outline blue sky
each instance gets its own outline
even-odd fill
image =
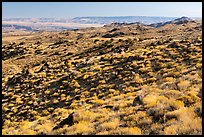
[[[154,16],[177,17],[185,16],[192,17],[202,17],[202,2],[2,2],[2,14],[3,18],[33,17],[34,18],[42,17],[55,18],[70,18],[74,17],[93,16]]]

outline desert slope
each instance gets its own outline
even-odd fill
[[[202,134],[202,23],[196,22],[185,22],[180,24],[170,23],[157,28],[141,24],[126,24],[114,23],[103,27],[93,28],[87,28],[75,30],[56,32],[36,32],[31,34],[27,37],[23,36],[17,39],[8,38],[3,37],[2,52],[2,115],[3,121],[2,134],[33,134],[38,135],[75,134],[79,135],[84,134],[114,134],[118,135],[133,134],[151,134],[155,135],[176,134],[182,135],[191,134]],[[72,113],[74,112],[72,121],[73,125],[65,125],[61,128],[54,130],[52,129]]]

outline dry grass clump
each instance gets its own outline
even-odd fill
[[[165,80],[165,82],[172,83],[174,83],[175,82],[175,78],[171,77],[166,77]]]
[[[110,119],[112,120],[105,122],[100,125],[101,130],[106,130],[106,131],[110,130],[114,130],[119,126],[120,120],[117,118],[113,119]]]
[[[91,123],[98,117],[101,116],[100,113],[96,112],[97,113],[87,110],[83,110],[85,111],[82,110],[80,111],[78,111],[77,114],[76,121],[87,121]]]
[[[177,90],[165,90],[164,95],[165,96],[171,98],[175,98],[176,99],[183,95],[183,93],[181,91]]]
[[[155,106],[157,104],[158,96],[156,95],[147,95],[144,99],[143,97],[143,101],[146,106],[149,107]]]
[[[190,81],[186,80],[182,81],[181,80],[178,84],[178,86],[181,90],[184,89],[188,88],[190,85]]]
[[[72,126],[73,127],[68,127],[65,132],[66,135],[88,135],[95,134],[95,130],[94,125],[87,121],[80,121],[80,122]]]
[[[5,130],[3,130],[4,134],[6,131],[6,134],[24,135],[35,135],[40,134],[38,135],[43,134],[51,134],[52,129],[54,125],[53,124],[49,119],[48,121],[46,117],[40,117],[36,120],[31,122],[27,121],[24,121],[20,123],[16,122],[17,125],[18,123],[18,129],[13,128],[15,127],[9,127]]]
[[[178,120],[173,122],[174,123],[169,123],[170,126],[165,127],[164,132],[164,134],[176,134],[183,135],[196,134],[200,134],[202,131],[202,119],[196,116],[194,112],[191,108],[181,108],[183,109],[176,110],[172,112],[167,113],[166,115],[166,119],[171,120],[169,119],[175,118]]]
[[[120,135],[141,135],[142,133],[140,128],[136,127],[132,127],[130,128],[126,127],[124,128],[120,128],[116,131],[118,131]]]

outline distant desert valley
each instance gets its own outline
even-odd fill
[[[128,17],[115,18],[95,17],[80,17],[72,19],[64,19],[40,18],[36,19],[28,18],[15,18],[11,19],[7,18],[2,20],[2,134],[7,135],[11,134],[18,135],[190,135],[202,135],[202,20],[185,17],[176,18],[154,17],[133,17]]]

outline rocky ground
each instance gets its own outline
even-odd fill
[[[2,134],[32,134],[39,135],[46,134],[50,135],[63,134],[103,134],[114,134],[118,135],[125,134],[154,134],[177,134],[181,135],[192,134],[202,134],[202,22],[186,22],[181,24],[168,24],[158,28],[137,24],[112,24],[97,28],[89,28],[58,32],[39,32],[13,39],[8,36],[3,36],[2,53],[2,117],[3,121]],[[60,128],[54,130],[52,129],[67,117],[74,111],[72,118]]]

